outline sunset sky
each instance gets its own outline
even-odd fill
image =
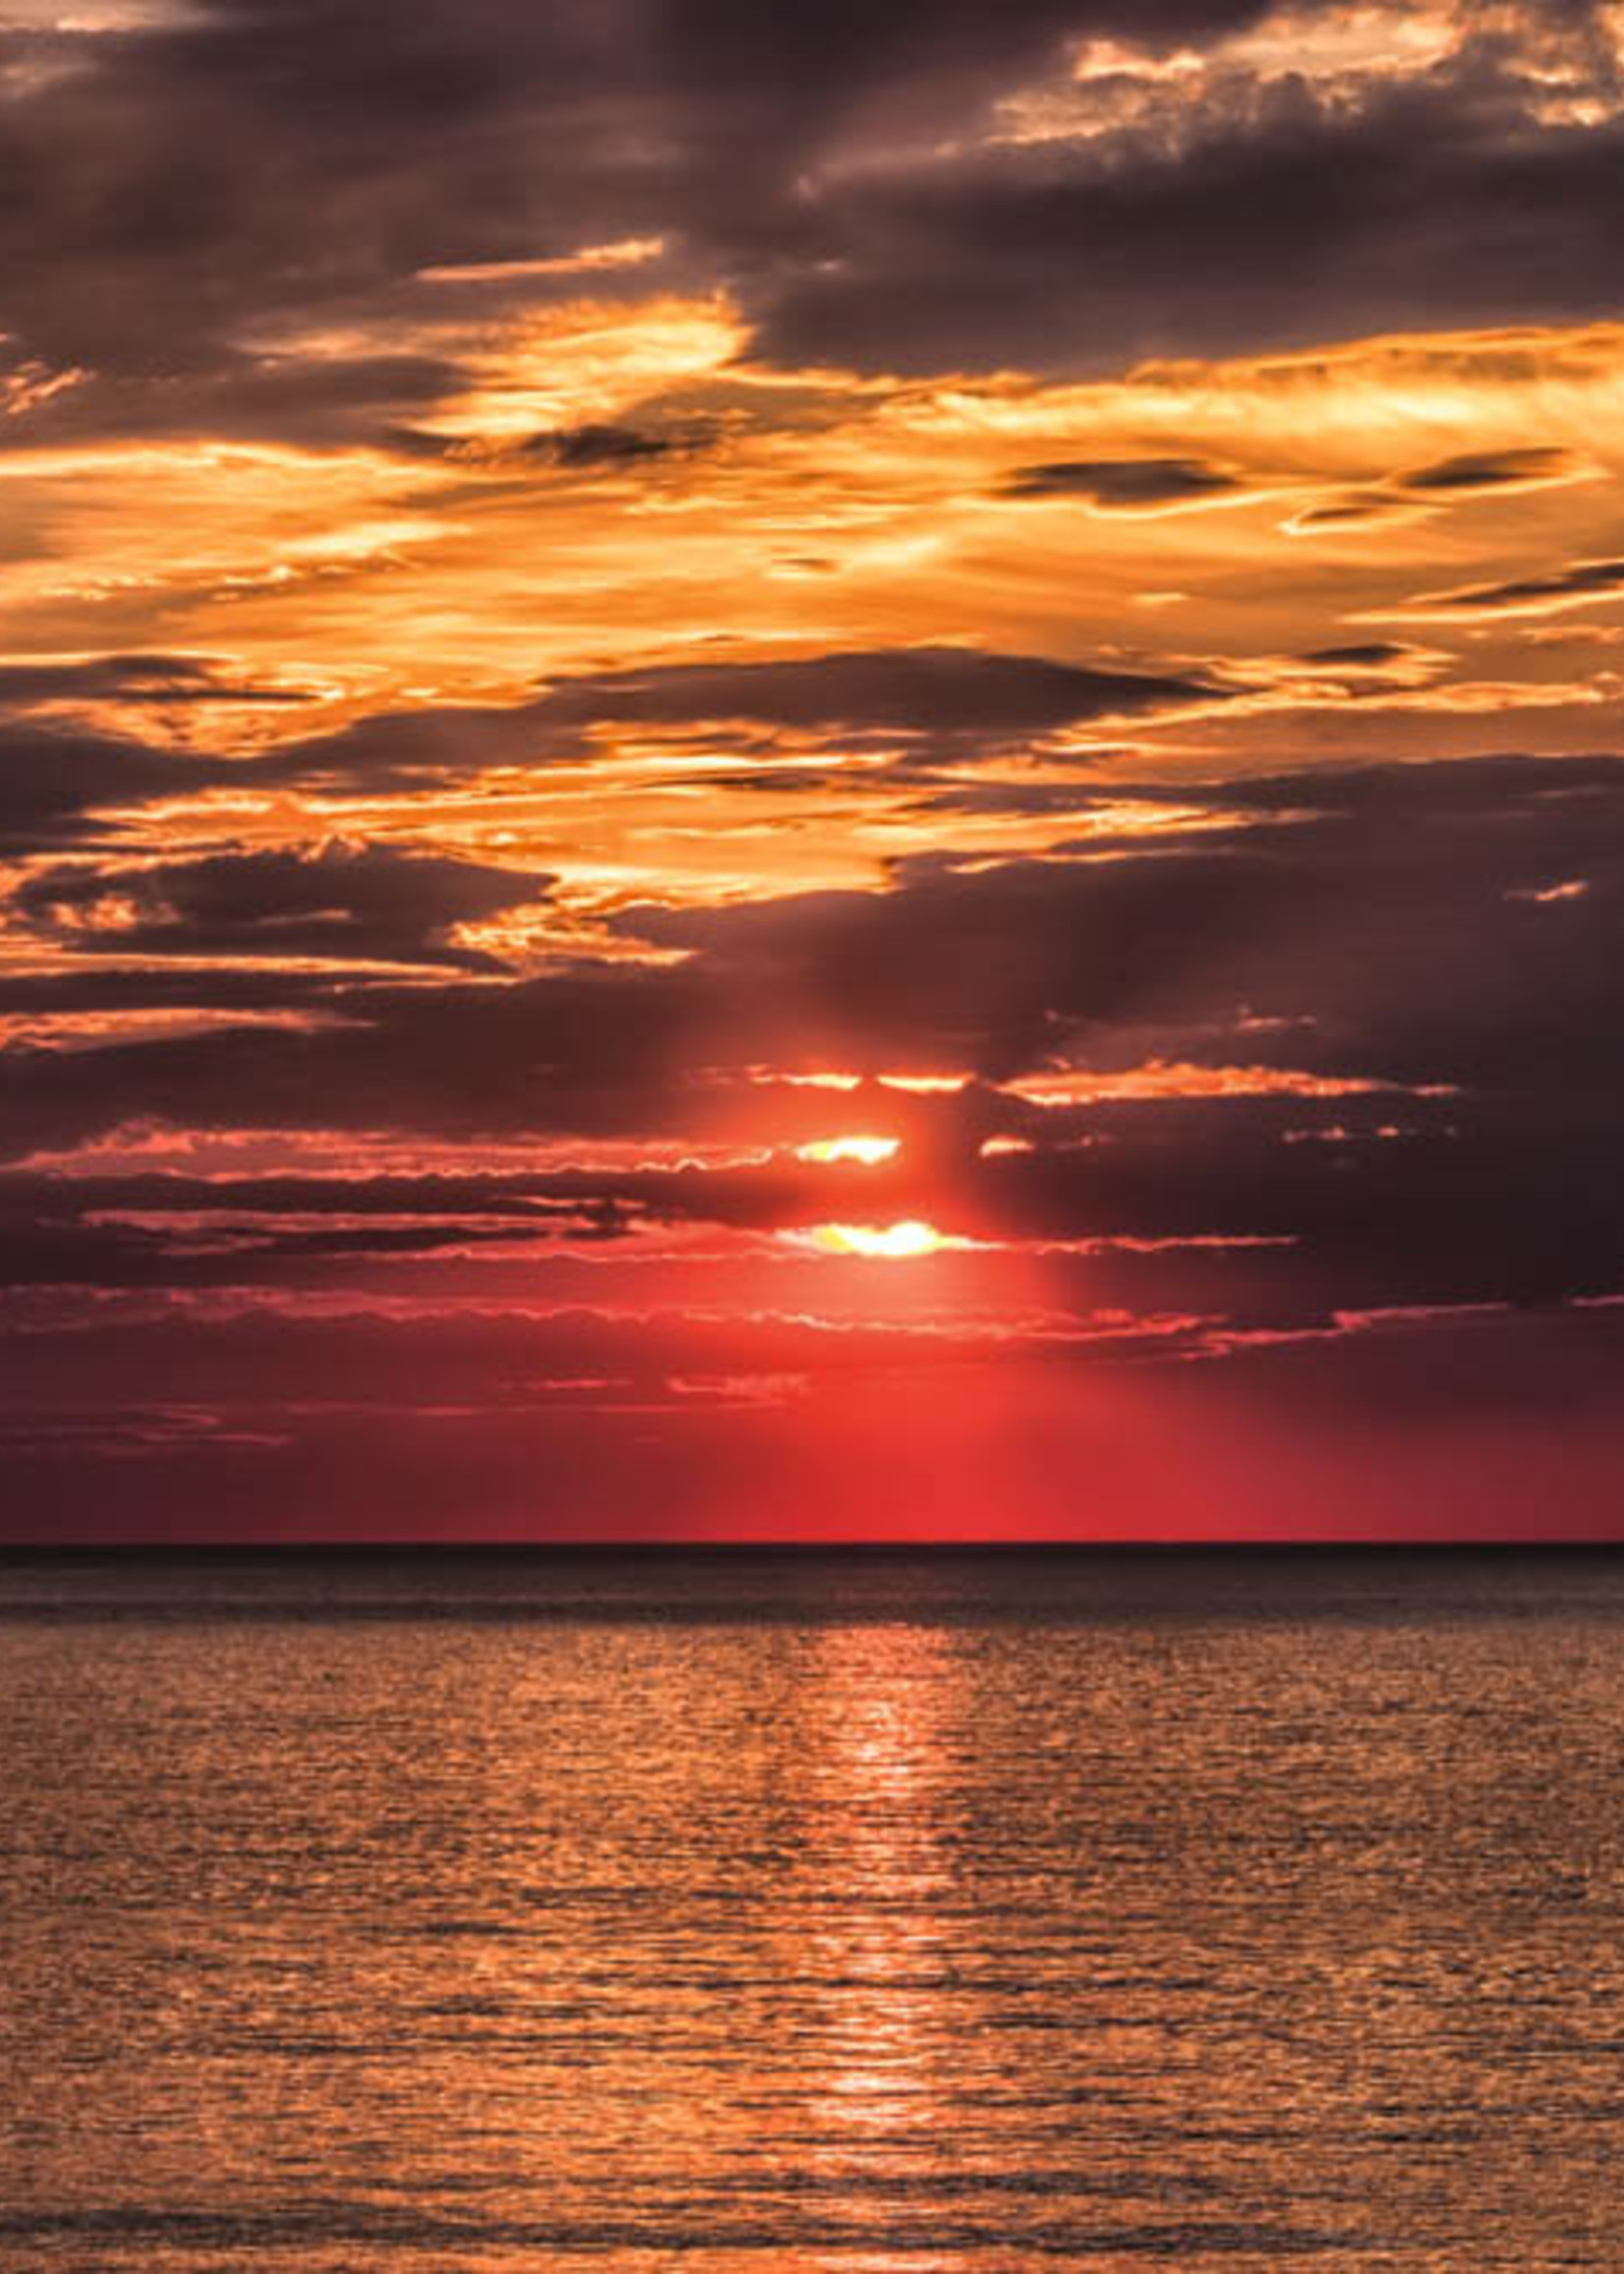
[[[693,0],[0,0],[0,1538],[1571,1537],[1624,1532],[1624,4],[1272,6],[1238,0],[832,0],[798,9]]]

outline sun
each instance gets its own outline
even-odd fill
[[[808,1243],[824,1253],[887,1260],[904,1260],[930,1255],[960,1244],[922,1220],[907,1219],[885,1226],[866,1226],[837,1223],[819,1225],[803,1236]]]
[[[795,1147],[797,1158],[803,1161],[821,1163],[855,1163],[866,1166],[875,1166],[894,1159],[900,1150],[900,1138],[892,1137],[858,1135],[817,1139]]]

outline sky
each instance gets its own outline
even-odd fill
[[[1624,6],[1605,0],[1288,6],[1261,0],[830,0],[798,10],[709,0],[0,0],[0,1541],[1604,1538],[1624,1531]]]

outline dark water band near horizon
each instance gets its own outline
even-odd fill
[[[1623,1556],[1595,1550],[1309,1551],[29,1554],[0,1559],[6,1818],[0,1857],[0,2268],[169,2274],[366,2269],[1017,2269],[1051,2264],[1524,2268],[1624,2264]]]

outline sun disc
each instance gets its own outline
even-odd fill
[[[826,1164],[850,1162],[873,1167],[895,1158],[900,1149],[900,1139],[893,1137],[865,1136],[846,1136],[815,1140],[796,1146],[796,1157],[802,1161]]]
[[[869,1226],[833,1223],[816,1227],[809,1236],[811,1243],[825,1253],[887,1260],[910,1259],[935,1254],[955,1244],[948,1237],[926,1222],[909,1218],[887,1226]]]

